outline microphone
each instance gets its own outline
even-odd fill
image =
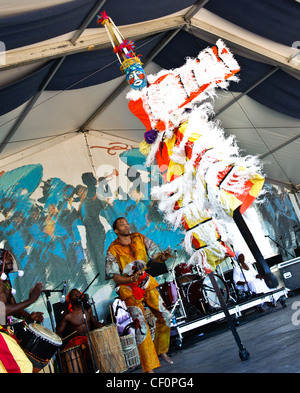
[[[62,282],[64,283],[63,286],[62,295],[60,301],[61,303],[65,303],[66,299],[66,281]]]

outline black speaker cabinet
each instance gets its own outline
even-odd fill
[[[63,313],[67,310],[68,303],[66,302],[62,303],[58,302],[60,303],[54,303],[53,306],[54,317],[55,319],[56,325],[57,327],[60,323],[61,322]]]
[[[300,257],[300,246],[294,249],[294,250],[296,257]]]
[[[286,287],[287,288],[291,290],[299,289],[300,287],[300,257],[294,259],[278,264],[278,268],[281,274]]]

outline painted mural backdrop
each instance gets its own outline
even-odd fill
[[[112,223],[118,216],[125,216],[131,224],[132,231],[139,231],[152,239],[163,249],[169,246],[178,251],[177,262],[189,259],[180,245],[185,235],[168,227],[157,208],[157,202],[150,198],[151,187],[161,181],[158,167],[145,168],[144,159],[135,147],[120,144],[114,145],[113,152],[100,146],[92,146],[93,157],[98,161],[97,169],[80,173],[81,182],[77,184],[70,184],[62,180],[64,168],[55,176],[45,175],[46,155],[44,163],[26,164],[0,173],[0,240],[1,246],[13,252],[20,268],[26,273],[22,278],[11,276],[16,293],[17,302],[25,299],[34,283],[40,281],[48,289],[62,288],[62,282],[66,280],[68,292],[73,288],[84,290],[92,281],[99,274],[88,291],[89,295],[95,299],[99,319],[105,319],[109,314],[109,305],[116,295],[112,281],[105,281],[105,254],[109,245],[116,237],[112,229]],[[262,228],[275,237],[284,236],[283,240],[293,248],[295,239],[291,233],[293,225],[299,222],[287,194],[275,187],[266,184],[268,190],[266,203],[259,206]],[[32,307],[38,310],[46,303],[44,298]],[[51,303],[59,301],[59,296],[51,300]],[[273,246],[274,254],[278,251]],[[46,320],[48,315],[44,309]],[[173,264],[173,259],[168,264]]]
[[[81,173],[82,184],[68,184],[58,177],[45,178],[42,164],[31,164],[18,167],[0,174],[0,245],[14,253],[20,269],[24,270],[24,277],[20,278],[11,274],[13,285],[17,291],[16,297],[19,302],[24,299],[35,282],[41,281],[46,289],[62,289],[62,282],[66,280],[68,291],[75,287],[83,291],[99,272],[99,276],[88,292],[90,296],[95,295],[99,303],[100,314],[109,314],[108,306],[111,297],[115,296],[112,283],[105,280],[105,252],[109,245],[116,237],[111,227],[114,220],[120,216],[126,216],[131,225],[132,231],[139,231],[150,237],[162,248],[172,247],[180,250],[182,235],[168,228],[157,209],[156,202],[149,199],[149,190],[150,174],[142,164],[140,155],[135,148],[129,155],[127,151],[120,154],[120,159],[126,163],[126,172],[127,184],[122,187],[119,181],[119,165],[104,165],[98,168],[99,174],[103,168],[105,175],[97,177],[91,172]],[[108,151],[97,154],[104,158]],[[34,195],[38,189],[41,196],[37,198]]]
[[[297,231],[300,227],[298,218],[289,196],[288,191],[282,187],[273,186],[267,183],[265,186],[266,193],[265,198],[265,203],[259,206],[259,212],[261,216],[261,225],[272,240],[270,240],[273,246],[275,254],[281,254],[283,261],[288,260],[295,256],[294,251],[300,244],[300,232]]]

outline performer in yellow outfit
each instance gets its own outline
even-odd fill
[[[157,290],[158,283],[153,277],[145,272],[145,268],[147,263],[148,258],[164,261],[170,256],[169,249],[164,252],[160,252],[156,244],[148,238],[139,233],[131,233],[129,224],[125,218],[121,217],[113,223],[113,228],[118,237],[108,248],[106,258],[106,278],[113,278],[116,284],[120,286],[119,291],[120,298],[125,302],[129,312],[135,324],[136,338],[142,367],[144,372],[152,372],[152,370],[161,366],[158,357],[160,355],[169,363],[173,363],[167,355],[169,349],[171,316]],[[154,341],[152,341],[150,331],[144,316],[144,303],[147,305],[156,318],[156,328]]]

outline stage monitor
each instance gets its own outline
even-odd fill
[[[300,257],[300,246],[294,249],[294,250],[296,257]]]
[[[53,306],[54,316],[56,325],[57,327],[60,323],[61,322],[63,313],[67,310],[68,303],[66,302],[62,303],[60,302],[58,303],[54,303]]]
[[[279,254],[274,256],[273,256],[269,258],[265,259],[269,267],[271,267],[280,263],[283,262],[282,256]]]

